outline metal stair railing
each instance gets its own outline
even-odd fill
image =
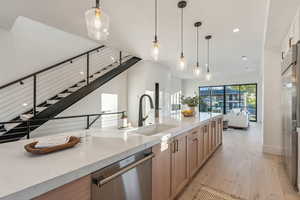
[[[114,51],[102,45],[78,55],[36,72],[6,84],[0,87],[0,107],[2,114],[0,112],[0,121],[4,121],[7,123],[0,123],[0,135],[7,137],[16,136],[19,131],[24,132],[24,123],[27,127],[36,128],[44,123],[41,119],[53,118],[63,109],[65,109],[73,103],[80,100],[83,96],[88,94],[116,76],[126,70],[141,59],[127,54],[121,51]],[[35,120],[36,126],[33,127],[31,120]],[[71,69],[62,69],[66,65],[71,67]],[[67,86],[65,81],[62,85],[61,81],[67,80]],[[82,70],[79,77],[78,69]],[[77,75],[74,79],[72,73]],[[25,102],[21,107],[21,102]],[[45,91],[38,92],[43,89]],[[74,68],[78,66],[81,68]],[[85,70],[81,69],[82,66]]]
[[[19,120],[13,120],[5,122],[0,122],[0,127],[6,125],[6,124],[19,123],[24,123],[27,125],[23,127],[18,128],[21,129],[26,132],[19,132],[15,134],[4,135],[0,135],[0,143],[4,143],[19,140],[17,139],[23,138],[25,134],[26,135],[26,139],[30,139],[30,138],[32,131],[36,129],[40,121],[41,122],[56,121],[68,119],[72,119],[73,120],[77,118],[84,119],[86,120],[86,124],[85,129],[90,129],[102,116],[113,115],[118,115],[117,119],[120,119],[120,116],[125,116],[123,115],[127,112],[125,111],[120,111],[116,112],[105,112],[90,114],[79,115],[65,116],[49,118],[37,119]]]
[[[12,119],[17,120],[21,114],[25,114],[23,118],[31,118],[36,116],[36,114],[46,108],[46,105],[50,105],[54,103],[59,99],[67,96],[81,87],[88,84],[96,78],[97,74],[101,74],[95,66],[94,69],[90,69],[94,59],[99,55],[93,56],[95,52],[105,51],[106,47],[102,45],[98,47],[46,68],[6,84],[0,87],[0,121],[7,121]],[[80,59],[81,65],[84,61],[86,70],[79,69],[72,66],[62,70],[67,64],[76,62],[76,60]],[[110,64],[118,63],[114,57],[115,61],[109,61],[104,63],[100,63],[106,70]],[[121,50],[119,54],[119,62],[123,60]],[[79,70],[82,70],[82,72],[85,76],[79,75]],[[74,73],[78,75],[74,78]],[[98,65],[99,63],[93,64]]]

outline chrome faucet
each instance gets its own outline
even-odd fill
[[[150,102],[150,106],[152,110],[154,107],[153,101],[150,95],[146,94],[144,94],[140,97],[139,102],[139,115],[138,126],[141,127],[143,126],[143,122],[148,118],[148,114],[146,117],[143,117],[143,112],[142,105],[143,99],[144,97],[148,97]]]

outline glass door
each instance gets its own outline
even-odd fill
[[[222,86],[218,86],[214,87],[211,87],[211,111],[217,113],[223,113],[224,111],[224,87]]]
[[[247,111],[249,115],[250,121],[257,121],[257,85],[255,84],[248,84],[246,85],[241,85],[240,88],[240,108],[243,110]]]
[[[211,112],[212,108],[211,110],[211,88],[209,87],[200,87],[200,93],[199,97],[200,95],[199,110],[201,112]]]
[[[227,85],[229,86],[225,86],[225,95],[226,101],[225,106],[225,114],[229,112],[234,109],[239,109],[240,107],[240,99],[239,86],[237,85]]]
[[[257,121],[257,84],[256,83],[252,84],[245,84],[227,85],[219,86],[199,87],[200,98],[200,102],[199,107],[200,112],[213,112],[226,114],[232,111],[239,112],[243,111],[248,113],[250,121]]]

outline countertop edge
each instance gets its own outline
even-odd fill
[[[30,199],[35,198],[43,194],[60,187],[71,182],[88,175],[94,172],[110,165],[125,158],[138,152],[154,146],[161,143],[161,138],[154,136],[152,140],[143,144],[139,145],[120,153],[104,159],[98,161],[89,165],[80,168],[62,175],[56,177],[44,182],[42,182],[24,189],[0,198],[0,200],[19,200]],[[191,130],[199,126],[212,120],[213,119],[218,118],[224,115],[220,114],[203,121],[200,121],[189,124],[188,126],[175,131],[171,131],[170,138],[173,138],[183,133]]]

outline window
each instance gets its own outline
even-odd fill
[[[211,87],[211,111],[217,113],[223,113],[224,101],[224,88],[222,87],[216,86],[218,87]]]
[[[181,109],[181,100],[180,100],[182,93],[181,95],[181,91],[180,91],[173,93],[171,96],[171,114],[175,114],[179,112]]]
[[[205,87],[199,87],[200,99],[201,97],[199,107],[200,112],[213,112],[222,113],[226,114],[233,109],[240,109],[245,111],[249,113],[250,121],[257,121],[257,84],[240,84],[236,85],[213,86]]]
[[[104,93],[102,94],[101,95],[101,108],[102,112],[117,112],[118,110],[118,95],[116,94],[108,94]],[[118,115],[103,115],[101,118],[101,127],[106,127],[117,126],[118,124]]]
[[[200,87],[200,97],[199,108],[200,112],[210,112],[211,110],[211,97],[210,99],[211,93],[211,88],[209,87]]]

